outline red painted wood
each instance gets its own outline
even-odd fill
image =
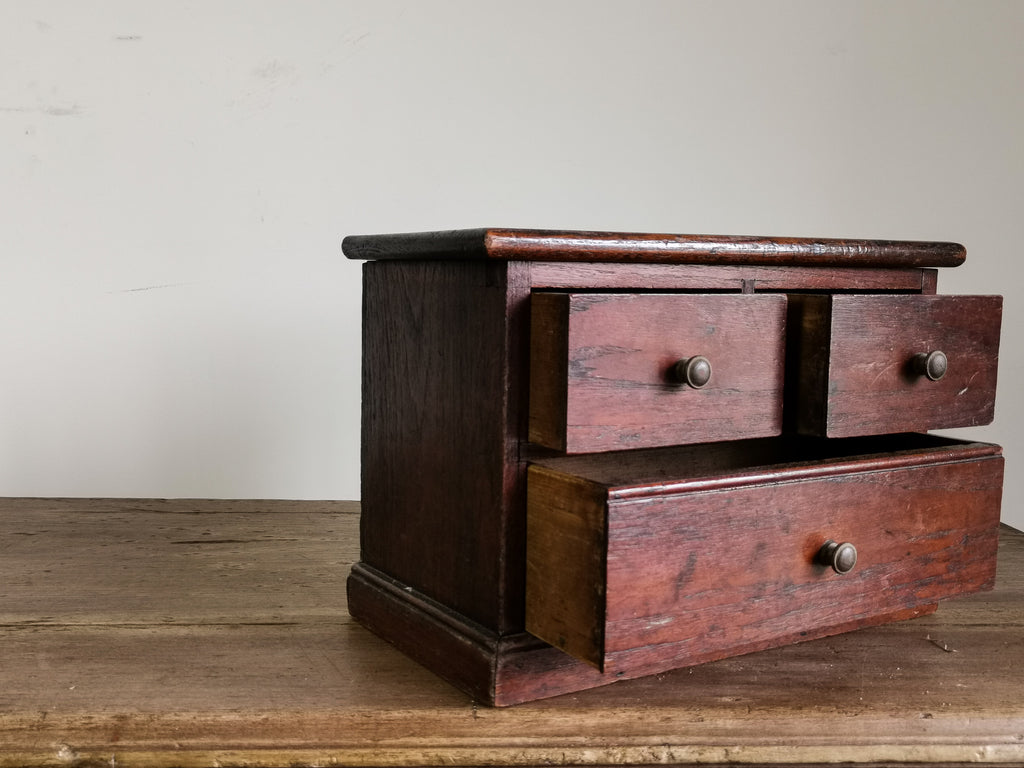
[[[661,234],[503,229],[473,229],[435,232],[350,236],[343,241],[343,251],[349,258],[376,259],[442,258],[447,259],[499,259],[533,261],[627,261],[724,264],[758,264],[780,266],[930,267],[955,266],[964,261],[965,247],[954,243],[850,239]]]
[[[794,291],[906,292],[911,293],[934,292],[934,271],[909,268],[867,269],[852,267],[786,267],[695,264],[577,262],[532,262],[530,268],[532,285],[536,288],[560,288],[582,290],[677,290],[703,292],[714,290],[741,292]]]
[[[590,479],[604,487],[609,500],[625,501],[778,482],[788,482],[919,466],[926,463],[939,464],[989,457],[999,453],[1000,447],[986,443],[952,441],[943,436],[919,433],[829,439],[786,434],[779,437],[621,452],[572,456],[550,455],[534,457],[535,464],[556,469],[561,473]]]
[[[785,298],[779,295],[701,294],[537,294],[533,296],[534,323],[531,340],[536,362],[531,370],[530,440],[554,449],[574,453],[718,441],[778,434],[781,430],[785,310]],[[677,361],[699,355],[710,359],[713,375],[705,387],[696,389],[674,380],[670,372]]]
[[[762,647],[826,627],[851,627],[876,615],[927,606],[942,598],[989,588],[993,580],[1003,461],[993,445],[979,455],[978,444],[963,446],[965,460],[957,460],[960,444],[938,442],[917,452],[917,463],[859,472],[854,456],[837,463],[833,474],[780,483],[793,472],[783,443],[779,445],[780,476],[774,482],[758,469],[754,485],[732,473],[736,486],[672,494],[649,484],[633,495],[605,483],[620,476],[615,456],[591,457],[588,475],[562,475],[559,490],[559,459],[530,470],[531,512],[528,551],[528,599],[536,593],[541,614],[529,603],[526,626],[550,642],[578,653],[579,642],[600,644],[581,653],[609,673],[688,665],[699,659],[727,656],[749,646]],[[842,576],[814,563],[815,554],[827,539],[853,542],[860,555],[854,572]],[[670,452],[663,463],[655,450],[643,475],[670,477],[689,466],[682,452]],[[592,589],[585,587],[576,595],[558,594],[574,584],[592,585],[600,577],[606,582],[597,604]],[[604,488],[603,509],[593,510],[596,491]],[[578,531],[577,520],[584,520],[597,530]],[[584,626],[565,628],[566,616]],[[588,555],[578,552],[581,546],[597,547]],[[592,606],[578,613],[564,606]],[[577,580],[573,569],[583,569],[587,575]],[[534,511],[534,488],[542,495]],[[884,457],[872,457],[869,463],[884,464]]]
[[[792,407],[798,411],[798,428],[805,433],[835,437],[973,426],[991,423],[994,411],[1002,297],[940,296],[857,296],[835,295],[794,298],[791,325],[798,326],[803,336],[791,343],[794,365]],[[942,350],[950,361],[947,375],[937,382],[911,371],[911,361],[916,354]]]
[[[604,671],[627,669],[640,658],[653,657],[673,665],[686,664],[691,655],[717,649],[725,656],[736,646],[774,641],[822,626],[851,625],[875,614],[932,604],[939,599],[991,588],[994,576],[1002,461],[993,460],[778,485],[654,503],[642,511],[637,505],[617,504],[609,508],[608,585]],[[853,542],[860,555],[854,572],[842,576],[812,562],[815,555],[827,539]]]

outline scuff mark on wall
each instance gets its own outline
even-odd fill
[[[69,106],[60,106],[24,107],[0,107],[0,113],[43,114],[56,117],[67,116],[75,116],[83,114],[84,110],[79,104],[73,104]]]
[[[194,283],[185,282],[183,283],[161,284],[134,288],[120,289],[112,291],[108,291],[109,294],[133,293],[172,288],[194,285]]]
[[[275,58],[265,62],[256,67],[252,71],[253,75],[261,79],[274,81],[286,76],[290,75],[296,71],[294,67]]]
[[[68,107],[59,107],[55,106],[45,107],[39,110],[45,114],[53,116],[74,116],[82,114],[83,110],[79,105],[75,104]]]
[[[299,82],[299,73],[295,66],[276,58],[272,58],[259,63],[250,70],[253,84],[229,102],[231,107],[241,107],[249,112],[261,111],[270,107],[276,98]]]

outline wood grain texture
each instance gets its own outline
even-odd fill
[[[994,412],[1001,317],[1001,296],[794,296],[790,320],[801,336],[790,345],[795,355],[790,404],[797,412],[797,430],[832,437],[976,426],[991,423]],[[942,350],[949,360],[949,372],[937,382],[911,372],[910,364],[915,354]]]
[[[122,625],[143,626],[243,626],[249,623],[293,625],[303,621],[338,619],[337,595],[344,587],[344,575],[333,566],[309,571],[309,560],[346,565],[359,553],[355,536],[338,546],[338,538],[357,522],[358,503],[346,502],[70,499],[36,500],[0,499],[0,625],[27,628]],[[297,595],[296,584],[305,585]]]
[[[470,621],[419,591],[360,561],[354,565],[346,583],[349,613],[360,624],[386,640],[409,657],[478,701],[490,704],[495,700],[495,670],[501,651],[501,638],[497,633]]]
[[[570,297],[566,294],[533,292],[531,296],[529,392],[529,421],[528,434],[530,442],[560,451],[565,449],[567,421],[568,387],[570,364],[568,324]]]
[[[527,305],[528,286],[517,284],[517,269],[503,263],[424,262],[402,265],[379,261],[364,265],[362,421],[362,560],[492,629],[521,628],[522,532],[523,503],[517,440],[525,413],[525,341],[517,304]]]
[[[684,666],[747,650],[851,628],[876,617],[932,605],[938,599],[989,588],[992,584],[1003,464],[996,452],[978,458],[974,446],[949,443],[934,453],[919,451],[916,465],[886,466],[886,455],[877,456],[875,468],[840,462],[814,476],[797,481],[789,457],[779,450],[782,471],[776,477],[758,466],[751,477],[730,470],[712,489],[680,490],[692,480],[673,481],[673,467],[649,451],[647,470],[636,473],[635,488],[612,488],[594,479],[535,466],[530,472],[530,524],[528,531],[528,596],[562,589],[576,592],[540,600],[534,608],[545,640],[614,674]],[[818,549],[829,539],[854,542],[860,554],[855,572],[841,576],[813,562]],[[574,606],[593,602],[595,574],[606,572],[598,609],[576,612]],[[665,478],[656,486],[640,482],[645,475]],[[669,451],[668,462],[679,462],[679,451]],[[542,616],[544,611],[562,612],[556,617]]]
[[[899,292],[918,293],[929,287],[934,294],[934,270],[908,268],[790,267],[735,265],[647,263],[569,262],[531,262],[531,284],[536,288],[563,288],[583,290],[616,289],[646,290],[727,291],[800,291]]]
[[[531,344],[534,365],[531,369],[530,439],[552,449],[575,453],[729,440],[779,434],[782,424],[786,297],[778,295],[714,294],[586,294],[534,293]],[[710,359],[712,376],[705,388],[695,389],[673,380],[670,370],[678,360],[700,355]]]
[[[995,591],[945,602],[932,616],[780,648],[510,708],[484,709],[349,619],[342,585],[358,546],[356,505],[342,502],[275,502],[271,501],[0,500],[0,767],[71,766],[340,766],[768,764],[959,765],[981,762],[1019,766],[1024,757],[1024,535],[1003,528]]]
[[[531,362],[531,289],[561,287],[581,292],[728,291],[728,301],[786,301],[778,292],[834,291],[915,294],[935,292],[934,257],[962,259],[960,246],[745,238],[683,238],[572,233],[477,230],[347,240],[348,255],[373,259],[364,270],[363,490],[362,559],[347,582],[352,615],[403,651],[486,703],[508,704],[611,682],[617,675],[606,675],[525,634],[527,462],[550,458],[550,450],[528,443],[529,401],[543,400],[550,386],[529,392],[530,368],[564,368],[567,381],[574,366],[545,354]],[[699,460],[680,473],[627,481],[607,492],[609,504],[660,503],[674,493],[704,494],[761,482],[822,483],[829,473],[898,472],[909,464],[906,449],[879,469],[838,457],[815,457],[801,468],[778,469],[778,456],[756,471],[740,466],[743,482],[717,474],[694,476]],[[885,618],[903,618],[922,608],[899,608],[820,627],[816,631],[847,629]],[[629,664],[622,677],[664,669],[657,658]],[[602,329],[628,330],[630,312],[619,312]],[[761,648],[765,638],[753,637],[731,647],[737,653]],[[739,420],[748,428],[765,414],[752,407]],[[635,381],[628,387],[630,395],[650,389],[651,380]],[[598,402],[589,413],[608,418],[609,405]],[[557,556],[572,560],[577,552],[570,547]],[[566,393],[564,422],[572,424]],[[601,365],[619,355],[600,353]],[[630,466],[638,448],[620,463]],[[635,321],[646,332],[655,323]],[[633,358],[620,368],[637,369]],[[542,588],[538,600],[553,600]]]
[[[993,444],[958,440],[919,432],[894,435],[831,439],[792,435],[750,440],[576,456],[549,455],[535,457],[534,464],[564,474],[577,475],[605,487],[609,498],[623,500],[780,482],[788,482],[932,464],[940,464],[1001,455],[1001,447]]]
[[[604,490],[582,479],[555,475],[539,466],[529,471],[527,522],[526,628],[530,633],[573,656],[601,668],[605,642],[607,518]]]
[[[493,259],[535,261],[631,261],[710,264],[756,264],[780,266],[929,267],[958,266],[965,258],[965,247],[954,243],[880,240],[630,233],[512,229],[492,229],[348,236],[343,240],[343,252],[351,259]]]
[[[873,624],[875,617],[924,607],[930,611],[936,600],[989,588],[994,577],[998,503],[1002,477],[1002,460],[983,461],[782,484],[766,489],[756,487],[701,493],[675,500],[664,497],[652,504],[620,503],[609,508],[608,590],[603,669],[612,672],[658,663],[679,666],[749,650]],[[841,576],[813,563],[814,555],[827,539],[854,542],[860,555],[854,572]]]

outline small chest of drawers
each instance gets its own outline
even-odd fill
[[[348,580],[350,611],[360,622],[482,702],[507,705],[931,612],[939,600],[993,586],[1003,462],[998,446],[931,435],[928,431],[985,424],[993,418],[1001,311],[999,296],[937,296],[937,269],[962,263],[964,248],[947,243],[690,236],[489,229],[345,238],[345,254],[364,260],[361,555]]]

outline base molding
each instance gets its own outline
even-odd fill
[[[347,581],[349,612],[360,624],[480,703],[500,707],[575,692],[633,678],[827,636],[876,625],[919,617],[934,612],[937,603],[902,609],[831,626],[818,627],[768,641],[699,654],[675,664],[662,663],[623,674],[606,674],[524,632],[500,636],[363,562],[354,565]]]

